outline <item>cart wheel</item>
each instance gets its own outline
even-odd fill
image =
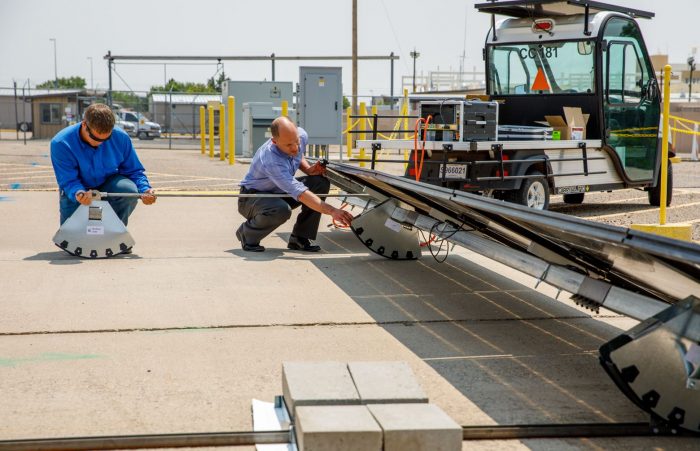
[[[535,177],[524,179],[520,189],[511,191],[508,199],[510,202],[520,204],[538,210],[547,210],[549,206],[549,201],[550,195],[549,186],[544,176],[538,171],[532,171],[527,174]]]
[[[649,189],[648,192],[649,204],[652,206],[660,206],[661,188],[661,184],[658,180],[655,187]],[[667,188],[667,199],[666,206],[670,206],[672,201],[673,187],[673,165],[669,160],[668,165]],[[660,179],[660,171],[659,173],[659,181]]]
[[[580,204],[582,203],[584,199],[585,193],[574,193],[572,194],[564,194],[563,197],[563,201],[567,204]]]

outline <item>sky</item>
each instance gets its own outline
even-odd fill
[[[34,85],[54,78],[54,71],[61,77],[80,76],[86,79],[88,88],[106,89],[108,85],[107,61],[102,58],[110,51],[115,55],[196,55],[251,56],[275,54],[279,56],[339,55],[350,56],[352,51],[352,0],[204,0],[186,2],[172,0],[0,0],[0,87]],[[462,63],[466,71],[483,71],[482,48],[490,23],[489,16],[474,10],[474,0],[358,0],[358,54],[388,56],[392,51],[401,58],[395,62],[394,95],[400,95],[401,77],[412,75],[411,51],[415,48],[420,54],[416,62],[416,74],[439,70],[459,70]],[[615,4],[655,12],[656,18],[649,20],[639,19],[650,53],[668,53],[672,63],[685,62],[694,48],[700,48],[697,0],[609,0]],[[217,72],[216,61],[194,64],[117,64],[112,86],[116,90],[144,91],[171,78],[181,81],[204,82]],[[358,94],[362,96],[390,94],[390,65],[388,61],[359,61]],[[351,61],[277,61],[276,80],[298,82],[299,66],[343,66],[343,93],[351,94]],[[231,80],[271,80],[271,62],[229,61],[222,67]]]

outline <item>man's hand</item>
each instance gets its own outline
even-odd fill
[[[346,227],[350,226],[352,221],[354,218],[352,214],[348,211],[333,207],[331,214],[330,214],[334,221],[335,221]]]
[[[316,175],[325,175],[326,171],[325,166],[321,164],[320,160],[310,166],[306,173],[311,176]]]
[[[144,192],[140,197],[144,205],[150,205],[156,202],[155,190],[151,188],[150,188]]]
[[[92,194],[89,192],[82,191],[78,191],[75,196],[76,199],[80,204],[88,206],[91,204],[92,200]]]

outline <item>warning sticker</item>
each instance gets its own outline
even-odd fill
[[[324,77],[320,77],[318,83],[319,87],[324,87],[325,85],[325,79]]]
[[[533,84],[530,91],[550,91],[551,89],[546,77],[542,68],[539,68]]]
[[[104,235],[104,226],[87,226],[86,234],[90,235]]]

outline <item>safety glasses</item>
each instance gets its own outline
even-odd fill
[[[86,129],[88,134],[90,138],[91,139],[98,142],[104,142],[110,139],[111,138],[111,134],[105,138],[100,138],[92,134],[92,132],[89,126],[85,122]]]

